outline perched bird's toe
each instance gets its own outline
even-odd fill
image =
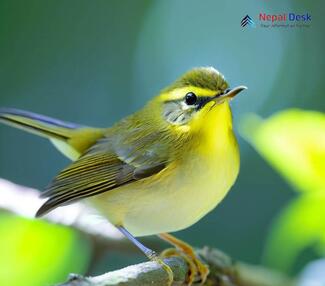
[[[207,279],[209,273],[209,269],[208,265],[204,264],[200,259],[195,253],[194,249],[187,243],[177,238],[170,234],[166,233],[162,233],[158,236],[167,242],[176,247],[174,248],[168,249],[162,252],[161,256],[166,257],[175,256],[179,256],[183,257],[189,266],[189,272],[188,279],[187,283],[189,286],[195,283],[195,285],[204,285]]]
[[[204,285],[207,279],[208,273],[209,275],[209,270],[208,266],[203,263],[196,255],[192,255],[195,252],[187,253],[182,250],[174,248],[170,248],[163,251],[160,256],[163,258],[166,258],[174,256],[182,257],[187,263],[189,267],[189,269],[186,283],[187,283],[188,286],[194,285],[192,284],[199,285]]]
[[[149,259],[152,261],[158,263],[161,267],[166,273],[168,277],[167,280],[167,286],[172,286],[173,282],[174,282],[174,278],[173,271],[171,269],[159,256],[154,255]]]

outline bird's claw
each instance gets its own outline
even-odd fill
[[[207,279],[208,273],[209,275],[209,270],[208,266],[201,261],[195,254],[194,256],[192,251],[188,253],[183,250],[178,249],[174,248],[170,248],[165,250],[161,253],[160,257],[165,258],[171,257],[174,256],[182,257],[187,263],[189,267],[189,271],[186,282],[188,286],[190,286],[194,284],[197,285],[204,285]]]

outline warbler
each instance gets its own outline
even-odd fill
[[[192,273],[188,283],[192,283],[195,275],[199,274],[203,284],[208,273],[208,269],[195,255],[190,246],[166,233],[177,231],[189,227],[217,206],[233,185],[238,174],[240,162],[237,142],[233,131],[231,110],[229,101],[247,87],[241,86],[230,89],[223,75],[213,67],[199,67],[188,71],[168,87],[163,90],[140,110],[125,118],[108,128],[96,128],[65,122],[45,116],[25,111],[8,108],[0,108],[0,121],[47,138],[66,156],[74,161],[59,173],[46,188],[42,196],[49,198],[36,213],[37,218],[56,208],[85,198],[109,221],[113,224],[130,240],[151,259],[163,263],[154,251],[141,244],[135,237],[157,234],[174,245],[194,263],[190,263]],[[172,273],[165,264],[164,266],[172,280]]]

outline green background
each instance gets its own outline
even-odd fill
[[[141,107],[144,103],[186,70],[196,66],[213,66],[222,72],[232,86],[243,84],[250,88],[233,102],[235,129],[246,113],[253,112],[265,117],[283,109],[291,107],[325,111],[324,95],[325,45],[323,13],[325,6],[321,1],[224,1],[209,0],[203,1],[130,1],[6,1],[0,0],[0,105],[24,109],[69,121],[95,126],[106,127]],[[193,226],[175,235],[196,246],[211,245],[226,251],[235,258],[255,263],[260,262],[266,237],[273,218],[294,195],[289,186],[249,145],[239,138],[241,153],[241,172],[233,189],[219,207]],[[28,134],[0,125],[0,176],[16,183],[42,189],[69,161],[59,154],[48,142]],[[300,14],[311,13],[312,21],[309,28],[261,28],[258,19],[259,12],[274,14],[294,12]],[[126,265],[133,259],[144,260],[144,257],[122,257],[116,253],[108,254],[105,261],[99,261],[92,274]],[[248,13],[256,23],[256,28],[241,28],[240,21]]]

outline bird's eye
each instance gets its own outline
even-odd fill
[[[192,92],[190,92],[186,94],[185,97],[185,101],[187,105],[194,105],[197,101],[197,96]]]

